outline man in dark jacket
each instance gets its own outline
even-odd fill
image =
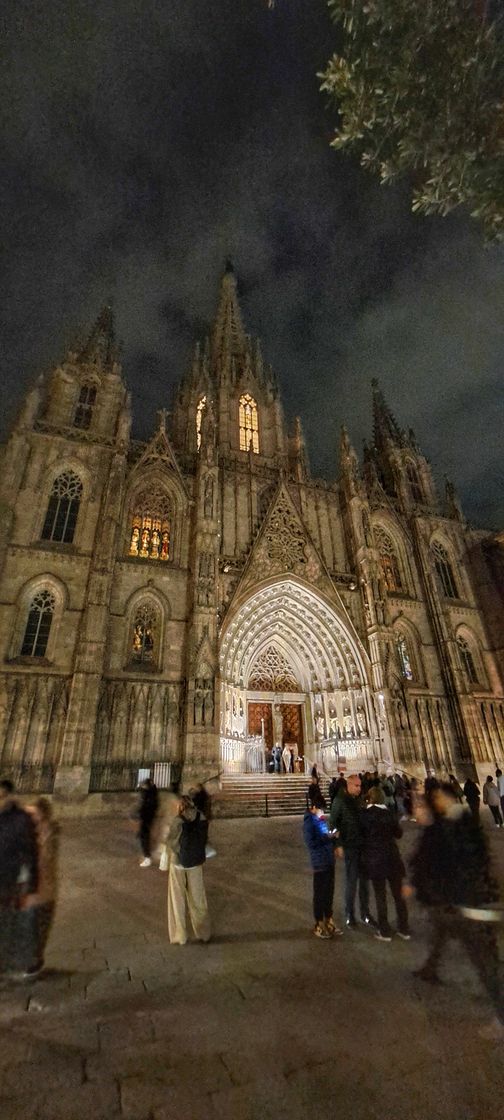
[[[378,940],[390,942],[392,938],[392,931],[388,921],[386,887],[388,882],[396,908],[398,927],[398,936],[405,940],[410,940],[407,906],[402,894],[402,884],[405,870],[396,841],[402,834],[396,814],[386,807],[384,792],[376,786],[369,792],[369,803],[362,817],[363,847],[362,858],[365,871],[372,883],[376,900],[378,921],[378,930],[375,935]]]
[[[476,823],[479,823],[480,801],[481,798],[479,786],[469,776],[464,783],[463,792],[470,810]]]
[[[412,882],[420,902],[428,908],[431,925],[430,948],[427,960],[416,975],[432,983],[439,983],[438,969],[445,946],[451,937],[463,944],[485,987],[496,1013],[487,1036],[504,1039],[504,1000],[500,985],[498,951],[494,923],[499,914],[491,905],[498,899],[498,889],[491,876],[489,854],[484,833],[469,812],[457,804],[450,786],[446,784],[432,791],[430,799],[433,821],[425,830],[412,862]]]
[[[334,841],[323,818],[323,809],[315,803],[312,803],[304,816],[303,825],[304,840],[309,852],[313,873],[313,908],[315,924],[313,932],[316,937],[326,939],[343,932],[333,922],[333,903],[335,872],[334,865]]]
[[[346,789],[341,790],[332,804],[330,814],[330,828],[338,833],[336,847],[338,856],[344,855],[345,865],[345,923],[350,930],[356,928],[355,912],[355,898],[358,886],[361,920],[367,925],[377,925],[369,913],[369,887],[362,862],[363,835],[362,830],[362,815],[364,808],[361,797],[361,780],[358,774],[351,774],[347,776]]]
[[[140,825],[138,834],[143,855],[140,865],[143,868],[151,866],[152,861],[151,856],[151,833],[153,824],[158,808],[158,793],[157,788],[153,780],[149,778],[141,782],[139,789],[140,793],[140,799],[138,813]]]
[[[15,799],[13,785],[9,780],[0,781],[0,972],[19,971],[19,916],[21,912],[18,905],[24,894],[34,893],[37,888],[37,844],[34,824],[29,814],[25,812]]]
[[[168,883],[168,921],[169,939],[172,944],[185,944],[187,940],[187,913],[196,939],[207,943],[210,939],[211,931],[208,907],[203,877],[203,869],[206,858],[206,846],[208,834],[208,822],[189,796],[184,796],[179,800],[176,817],[171,825],[167,841],[167,846],[171,854]]]

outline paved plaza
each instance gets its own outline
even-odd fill
[[[219,854],[207,864],[206,879],[215,937],[209,945],[169,946],[166,930],[167,877],[156,869],[140,870],[131,824],[123,819],[63,821],[61,898],[47,956],[47,975],[29,986],[4,985],[0,991],[0,1115],[3,1120],[100,1120],[294,1120],[338,1115],[361,1120],[403,1116],[410,1120],[501,1120],[504,1079],[502,1046],[481,1040],[477,1029],[491,1017],[486,998],[458,946],[444,969],[445,985],[432,990],[410,976],[425,954],[425,923],[420,911],[413,907],[414,941],[381,944],[365,929],[326,943],[311,938],[311,876],[302,842],[300,817],[266,820],[216,820],[210,836]],[[501,881],[504,877],[504,832],[491,834]],[[336,901],[341,897],[342,867],[337,863]],[[416,826],[409,825],[404,848],[415,842]]]

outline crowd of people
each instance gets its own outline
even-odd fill
[[[330,810],[321,791],[318,773],[314,766],[308,791],[303,830],[313,872],[313,893],[314,937],[327,940],[342,934],[333,917],[335,858],[344,859],[344,909],[346,930],[357,930],[356,901],[358,895],[360,923],[373,929],[376,940],[391,943],[394,933],[388,918],[387,885],[396,910],[396,937],[411,940],[407,899],[414,893],[429,916],[429,948],[426,960],[414,976],[427,983],[440,984],[439,968],[447,942],[452,938],[462,943],[489,996],[496,1017],[483,1031],[488,1037],[504,1041],[504,996],[499,977],[499,962],[496,929],[503,916],[499,904],[499,891],[491,872],[488,845],[479,820],[479,789],[473,781],[462,788],[453,774],[446,782],[440,782],[432,772],[427,776],[422,797],[416,789],[410,806],[406,800],[404,775],[343,774],[330,785]],[[411,820],[413,808],[424,828],[407,872],[397,844],[402,834],[400,817]],[[490,775],[483,786],[483,801],[492,810],[498,806],[489,796],[494,788],[500,798],[500,769],[494,782]],[[370,885],[373,890],[376,918],[370,910]],[[491,811],[496,824],[501,827],[496,812]]]

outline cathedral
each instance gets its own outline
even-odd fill
[[[76,347],[29,391],[0,459],[0,775],[13,778],[19,789],[71,798],[136,788],[139,777],[150,773],[161,786],[181,778],[183,785],[268,769],[273,747],[289,747],[297,770],[316,764],[324,771],[397,767],[419,777],[428,770],[483,775],[504,760],[504,536],[470,528],[450,483],[439,496],[429,465],[411,430],[401,428],[376,383],[372,387],[373,431],[362,465],[343,427],[335,482],[312,477],[300,421],[287,431],[278,384],[258,345],[244,330],[234,273],[229,267],[222,278],[214,325],[176,391],[170,414],[160,410],[156,429],[147,443],[131,438],[131,406],[115,348],[111,310],[105,307],[84,346]]]

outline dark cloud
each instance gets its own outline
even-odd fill
[[[137,435],[149,433],[155,413],[186,369],[192,345],[214,315],[217,285],[225,257],[231,255],[238,273],[247,328],[262,337],[264,354],[276,369],[288,415],[302,414],[314,469],[335,476],[338,426],[346,420],[357,445],[370,433],[370,379],[377,374],[401,424],[414,427],[439,476],[447,471],[459,486],[468,514],[479,524],[499,525],[503,520],[501,451],[504,269],[502,249],[483,249],[477,230],[462,220],[428,221],[410,216],[406,191],[385,190],[328,145],[333,121],[319,94],[316,75],[333,48],[334,38],[324,0],[278,0],[273,12],[258,0],[109,0],[101,8],[91,0],[20,0],[6,18],[2,103],[5,109],[2,153],[3,281],[3,384],[13,412],[33,376],[59,358],[77,331],[82,331],[106,299],[113,299],[127,378],[133,390]]]

